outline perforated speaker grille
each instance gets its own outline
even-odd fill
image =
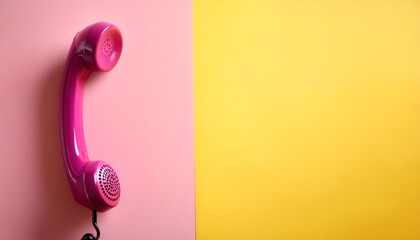
[[[104,165],[100,168],[99,173],[99,182],[101,189],[102,192],[104,193],[105,197],[111,201],[115,201],[119,199],[120,195],[120,185],[118,177],[115,171],[108,165]]]
[[[102,42],[102,55],[105,57],[109,57],[109,56],[111,53],[113,48],[112,43],[112,41],[108,38]]]

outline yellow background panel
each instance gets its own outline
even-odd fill
[[[420,1],[235,1],[231,0],[217,1],[194,0],[194,42],[196,169],[196,214],[197,240],[268,240],[273,239],[298,240],[403,240],[420,239]]]

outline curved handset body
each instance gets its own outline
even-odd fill
[[[116,64],[120,56],[122,49],[122,38],[119,29],[113,25],[105,22],[100,22],[89,26],[78,33],[73,40],[68,55],[62,81],[60,101],[60,127],[63,158],[66,172],[71,189],[77,202],[90,209],[102,212],[107,210],[117,205],[120,198],[120,184],[116,173],[105,161],[90,161],[88,157],[83,128],[83,90],[85,82],[92,71],[110,71]]]

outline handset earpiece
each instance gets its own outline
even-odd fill
[[[90,209],[102,212],[107,210],[117,205],[120,198],[120,183],[117,175],[111,166],[103,161],[89,161],[83,130],[83,90],[85,81],[92,71],[98,71],[105,72],[111,70],[117,63],[121,54],[122,48],[122,37],[118,28],[111,24],[104,22],[100,22],[89,26],[78,33],[73,40],[67,59],[61,87],[60,112],[60,124],[62,149],[66,173],[74,196],[77,202]]]

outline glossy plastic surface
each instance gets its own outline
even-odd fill
[[[102,161],[90,161],[88,155],[84,136],[83,125],[83,90],[85,82],[92,71],[110,71],[116,64],[120,56],[122,49],[122,39],[120,31],[114,26],[105,22],[100,22],[87,27],[77,34],[72,43],[67,59],[66,66],[62,82],[60,106],[60,119],[61,137],[63,157],[67,176],[76,201],[90,209],[102,212],[107,210],[117,205],[119,201],[120,193],[120,187],[119,180],[114,170],[106,163]]]

